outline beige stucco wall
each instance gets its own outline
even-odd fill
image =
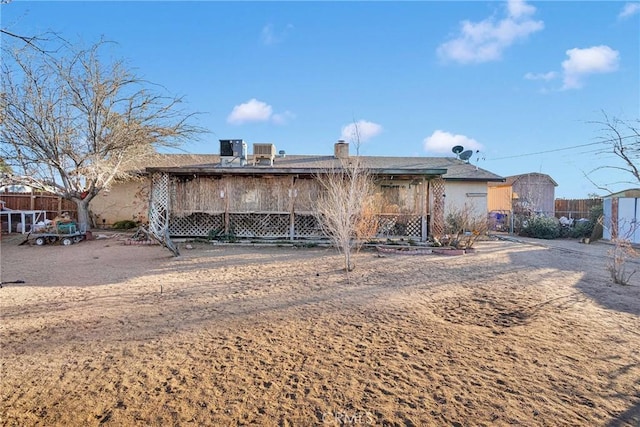
[[[104,190],[93,199],[90,204],[90,209],[98,227],[104,224],[108,226],[118,221],[125,220],[131,220],[145,222],[147,221],[148,207],[148,193],[149,185],[147,180],[136,180],[132,181],[118,183],[112,186],[110,190]]]
[[[452,181],[445,181],[445,218],[453,209],[462,210],[467,206],[472,209],[474,216],[478,216],[487,215],[488,211],[487,206],[487,198],[488,188],[486,182]]]

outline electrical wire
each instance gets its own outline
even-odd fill
[[[596,145],[600,145],[609,142],[613,142],[624,139],[631,138],[638,138],[638,135],[630,135],[622,137],[606,140],[566,147],[543,151],[531,153],[500,157],[496,158],[485,158],[484,160],[488,161],[493,160],[502,160],[523,157],[556,152],[569,150]],[[592,152],[596,152],[601,150],[595,150]]]

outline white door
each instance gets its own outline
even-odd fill
[[[620,198],[618,206],[618,236],[624,239],[628,239],[633,243],[640,243],[640,224],[639,220],[640,212],[638,211],[639,205],[639,198]]]

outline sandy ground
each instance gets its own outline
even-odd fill
[[[86,241],[66,247],[17,245],[16,237],[3,236],[1,281],[25,280],[25,284],[5,284],[0,291],[0,335],[1,345],[0,424],[9,426],[246,425],[283,426],[336,425],[437,426],[640,426],[640,271],[628,287],[613,285],[605,268],[608,244],[583,245],[573,241],[479,241],[476,254],[460,256],[426,255],[384,255],[365,250],[356,256],[357,265],[349,283],[340,269],[341,260],[332,249],[316,248],[215,246],[198,242],[176,259],[160,246],[125,246],[116,239]]]

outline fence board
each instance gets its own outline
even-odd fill
[[[5,208],[13,210],[36,210],[47,211],[47,217],[51,219],[62,212],[69,212],[72,217],[76,217],[77,208],[74,202],[67,200],[55,195],[37,192],[31,193],[22,193],[0,192],[0,200],[5,202]]]
[[[569,218],[588,218],[590,213],[591,209],[597,206],[602,206],[602,199],[588,198],[590,199],[555,199],[555,214],[558,219],[563,216]]]

